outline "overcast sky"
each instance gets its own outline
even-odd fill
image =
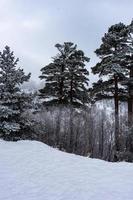
[[[108,27],[116,23],[122,22],[128,24],[131,22],[133,15],[133,0],[0,0],[0,50],[2,50],[6,44],[11,47],[15,54],[20,59],[19,66],[25,69],[25,72],[32,72],[32,79],[38,82],[39,81],[38,77],[40,74],[40,69],[44,66],[50,62],[52,56],[56,55],[57,52],[54,46],[57,43],[61,43],[69,41],[76,43],[78,46],[78,48],[84,50],[87,56],[91,58],[90,62],[87,66],[89,70],[97,61],[94,51],[101,43],[101,38],[106,31],[107,31]],[[93,79],[91,76],[91,80]]]

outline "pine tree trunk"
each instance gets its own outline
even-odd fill
[[[114,102],[115,106],[115,151],[119,151],[120,149],[120,143],[119,138],[120,140],[119,129],[119,103],[118,88],[118,77],[116,76],[114,76],[115,86]]]
[[[128,100],[128,123],[129,129],[133,124],[133,86],[131,85],[129,85],[128,90],[129,95]],[[133,70],[131,67],[130,72],[130,79],[133,78]]]
[[[63,94],[64,82],[64,78],[62,75],[61,79],[60,84],[60,94],[59,101],[62,105],[63,101]],[[64,70],[64,65],[62,65],[61,70],[61,75],[63,74]]]
[[[73,77],[71,77],[70,90],[70,103],[73,104]]]
[[[73,126],[73,107],[70,107],[70,118],[69,129],[70,127],[69,133],[68,146],[67,152],[72,153],[73,153],[74,146],[73,141],[74,141],[74,137],[73,133],[74,135]]]

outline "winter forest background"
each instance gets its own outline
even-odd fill
[[[23,68],[19,68],[19,60],[12,51],[10,47],[6,46],[0,53],[0,137],[5,140],[14,141],[28,139],[41,141],[49,145],[64,151],[94,158],[98,158],[110,161],[121,161],[123,160],[133,162],[133,21],[127,25],[121,23],[115,24],[110,27],[102,37],[101,44],[95,51],[96,56],[99,58],[99,62],[94,66],[91,67],[91,72],[88,71],[86,65],[90,60],[89,55],[85,55],[84,50],[79,49],[77,45],[72,42],[65,42],[62,44],[57,43],[55,46],[57,54],[51,58],[51,62],[49,63],[41,69],[39,78],[42,82],[40,88],[33,90],[26,84],[32,75],[31,73],[25,74]],[[89,80],[90,73],[93,73],[97,77],[97,82],[90,83]]]

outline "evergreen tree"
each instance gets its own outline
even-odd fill
[[[86,87],[88,83],[88,77],[89,73],[85,67],[85,62],[89,62],[89,58],[85,56],[83,51],[79,50],[77,50],[77,46],[70,42],[66,42],[62,45],[61,44],[57,44],[54,46],[58,49],[59,53],[53,58],[53,62],[41,69],[42,74],[40,78],[45,80],[45,84],[44,88],[40,90],[40,96],[44,99],[44,103],[51,104],[53,103],[64,104],[64,103],[71,104],[81,105],[87,102],[88,102],[88,93]]]
[[[86,88],[86,84],[88,87],[88,83],[89,79],[87,77],[89,74],[88,70],[85,67],[85,62],[89,62],[89,58],[85,56],[83,51],[79,50],[74,50],[76,51],[72,53],[68,61],[68,77],[67,77],[69,85],[68,98],[70,103],[72,104],[76,104],[78,105],[86,103],[89,101],[88,93],[88,89]]]
[[[104,97],[109,96],[114,98],[115,112],[115,150],[118,151],[121,149],[119,142],[120,137],[119,128],[119,102],[120,96],[122,96],[126,94],[126,90],[123,88],[118,86],[128,73],[128,71],[125,67],[122,61],[122,57],[123,57],[121,50],[126,44],[128,33],[127,27],[122,23],[120,23],[110,27],[107,32],[102,39],[102,43],[99,49],[98,49],[94,52],[98,55],[101,60],[97,65],[92,68],[92,73],[97,74],[101,77],[106,77],[106,78],[96,84],[92,91],[98,92],[100,97]],[[100,82],[100,86],[99,88],[99,84]]]
[[[126,45],[124,45],[121,51],[122,59],[123,64],[125,67],[129,72],[128,76],[125,77],[125,79],[124,83],[127,87],[128,93],[128,119],[130,129],[133,123],[133,19],[131,23],[131,24],[127,26],[128,33],[127,42],[126,40]]]
[[[0,52],[0,136],[4,139],[9,140],[20,139],[22,130],[25,126],[25,122],[23,121],[22,120],[21,115],[26,107],[27,105],[28,96],[25,93],[21,92],[20,85],[24,82],[29,80],[31,74],[25,75],[23,69],[17,68],[18,59],[15,58],[13,53],[7,45],[3,51],[4,52]]]

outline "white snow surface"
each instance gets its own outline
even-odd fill
[[[61,152],[46,145],[40,142],[32,141],[7,142],[0,140],[0,200],[133,200],[133,164],[124,162],[118,163],[111,163],[103,161],[96,159],[92,159],[88,158]]]

